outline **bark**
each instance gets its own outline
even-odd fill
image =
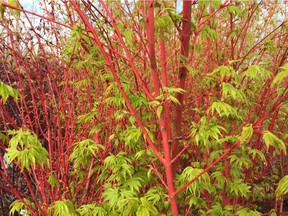
[[[189,55],[189,44],[191,33],[191,15],[192,1],[183,1],[183,19],[181,37],[181,56],[185,57],[186,59]],[[179,141],[182,137],[182,114],[184,94],[178,93],[177,92],[176,97],[180,103],[176,105],[175,122],[175,135],[172,146],[172,150],[171,155],[172,155],[172,159],[178,155],[180,148],[180,141]],[[180,62],[180,66],[178,74],[179,75],[178,86],[180,88],[185,89],[185,83],[187,74],[187,70],[184,64],[186,63],[181,58]],[[177,167],[179,160],[175,160],[172,166],[173,172],[174,176],[175,175]]]
[[[146,22],[147,20],[147,32],[149,47],[149,52],[150,64],[152,71],[152,76],[154,89],[156,96],[159,96],[160,94],[160,82],[158,74],[156,57],[155,46],[155,37],[154,18],[154,3],[153,1],[149,1],[148,4],[148,16]]]

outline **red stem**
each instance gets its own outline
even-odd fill
[[[185,66],[185,62],[183,62],[182,57],[188,60],[189,44],[191,33],[191,14],[192,2],[190,1],[183,1],[183,19],[181,36],[181,40],[180,65],[178,75],[178,87],[184,89],[185,91],[185,82],[187,74],[187,70]],[[178,146],[180,145],[179,138],[181,138],[182,134],[182,110],[184,94],[178,93],[177,92],[176,97],[179,102],[180,103],[175,106],[176,113],[175,114],[175,137],[172,144],[172,148],[171,150],[172,155],[172,159],[176,156],[178,155],[180,147]],[[175,174],[178,161],[177,159],[173,165],[173,173]]]
[[[154,19],[154,1],[149,0],[148,3],[148,9],[147,26],[147,33],[149,46],[149,50],[150,64],[152,71],[152,76],[154,88],[156,96],[159,96],[160,94],[160,82],[157,67],[156,57],[155,46]]]

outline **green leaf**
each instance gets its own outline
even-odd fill
[[[230,156],[229,155],[230,162],[231,164],[235,164],[238,167],[242,167],[244,166],[246,168],[250,168],[251,166],[251,160],[250,160],[246,157],[240,156],[242,157],[238,157],[238,156],[234,154]]]
[[[215,111],[217,112],[220,117],[226,116],[227,117],[235,117],[239,119],[242,119],[238,114],[235,108],[228,104],[224,102],[219,101],[217,102],[213,102],[210,108],[212,115],[213,115]]]
[[[227,180],[224,176],[222,172],[218,171],[214,172],[213,172],[211,176],[211,178],[215,179],[216,182],[217,180],[217,184],[215,184],[216,187],[220,189],[223,189],[225,184],[226,182],[227,184]]]
[[[175,104],[179,104],[180,106],[180,103],[177,98],[173,96],[169,96],[169,99]]]
[[[164,92],[168,92],[170,94],[179,93],[183,94],[183,93],[187,92],[187,91],[181,88],[168,87],[164,87],[162,88]]]
[[[73,216],[77,216],[76,210],[75,209],[73,203],[69,200],[63,199],[65,200],[60,200],[53,203],[49,208],[50,212],[52,210],[54,212],[53,216],[66,216],[68,215]]]
[[[208,74],[208,75],[213,77],[218,78],[220,74],[221,80],[222,82],[225,76],[229,76],[233,74],[234,73],[235,73],[234,69],[230,66],[226,66],[222,65],[218,67],[213,70],[212,73]]]
[[[21,130],[13,130],[8,131],[9,135],[12,135],[12,138],[10,139],[9,146],[6,150],[7,152],[7,156],[10,161],[16,160],[16,163],[19,163],[22,172],[23,171],[25,167],[27,170],[30,170],[32,166],[34,168],[37,164],[41,166],[43,169],[44,165],[45,165],[49,166],[49,162],[48,153],[47,151],[42,145],[35,134],[32,132],[28,130],[24,130],[20,129]]]
[[[258,65],[252,65],[248,67],[248,69],[242,74],[245,75],[248,79],[255,80],[261,80],[262,78],[266,78],[270,77],[271,73],[271,71],[269,71]]]
[[[155,26],[157,31],[162,30],[161,32],[164,32],[171,31],[173,25],[173,21],[172,21],[170,16],[167,14],[168,15],[156,16],[155,19]]]
[[[228,63],[230,66],[234,64],[242,61],[242,59],[238,59],[236,60],[229,60]]]
[[[209,123],[206,116],[204,116],[200,119],[200,123],[198,124],[197,124],[194,122],[192,122],[192,127],[190,131],[190,136],[193,137],[194,137],[194,141],[196,145],[203,144],[208,147],[212,147],[212,145],[216,142],[210,142],[213,140],[217,141],[217,143],[220,143],[222,139],[221,139],[223,135],[223,132],[228,132],[223,127],[215,123],[210,119]]]
[[[216,202],[217,203],[210,207],[212,208],[207,211],[207,212],[209,216],[211,215],[228,216],[228,215],[230,216],[231,214],[232,213],[228,211],[228,212],[223,209],[222,205],[220,203]]]
[[[235,215],[240,216],[260,216],[263,214],[255,210],[252,210],[248,208],[239,207],[241,208],[235,213]]]
[[[17,90],[6,84],[0,81],[0,96],[2,97],[4,104],[5,104],[10,95],[16,102],[18,100],[19,94]]]
[[[277,74],[274,78],[271,84],[271,87],[274,87],[276,85],[280,85],[280,84],[284,79],[288,77],[288,63],[287,63],[283,66],[279,68],[283,70],[283,71],[277,73]]]
[[[24,203],[20,201],[16,200],[15,201],[11,203],[10,207],[9,216],[11,215],[11,216],[15,215],[16,212],[20,213],[21,209],[24,207]]]
[[[147,176],[149,180],[151,177],[152,169],[149,169],[147,172]]]
[[[120,197],[119,190],[119,188],[117,187],[112,187],[114,188],[109,188],[105,190],[102,194],[102,197],[106,199],[111,207],[115,206],[116,204],[117,206],[117,203]]]
[[[161,116],[161,115],[163,108],[162,106],[158,106],[157,111],[157,115],[159,119]]]
[[[60,187],[60,183],[59,182],[54,174],[51,174],[48,179],[48,183],[51,185],[52,189],[56,186],[58,189]]]
[[[192,68],[189,64],[185,64],[186,69],[188,70],[190,75],[193,77],[195,77],[197,75],[197,71]]]
[[[276,152],[280,154],[280,151],[283,151],[285,155],[287,154],[286,147],[285,143],[280,139],[274,135],[274,134],[267,130],[266,130],[264,131],[263,132],[263,139],[268,151],[269,147],[272,146],[276,149]]]
[[[24,202],[26,205],[28,205],[35,209],[35,204],[28,199],[27,198],[23,198],[23,201],[25,202],[19,201],[20,200],[15,200],[15,201],[11,203],[10,207],[9,216],[12,215],[10,216],[19,215],[17,214],[15,213],[21,213],[21,215],[25,216],[29,216],[33,215],[25,208]]]
[[[133,40],[132,35],[133,37],[133,33],[132,29],[128,29],[127,31],[127,28],[124,32],[125,41],[128,43],[131,43]]]
[[[144,216],[159,215],[159,213],[156,207],[151,204],[146,198],[142,197],[141,199],[140,197],[141,204],[138,208],[136,215],[139,216]]]
[[[277,216],[277,211],[276,213],[275,209],[273,209],[269,212],[269,216]]]
[[[236,88],[232,85],[229,83],[227,83],[223,82],[222,84],[221,82],[221,86],[222,98],[224,99],[228,99],[230,97],[234,100],[242,102],[246,102],[247,100],[247,99],[244,93],[240,90]]]
[[[203,189],[205,184],[210,182],[210,176],[207,174],[209,173],[204,173],[204,174],[200,176],[200,177],[187,187],[186,191],[189,191],[194,196],[199,196]],[[194,178],[204,170],[199,168],[194,168],[190,166],[188,167],[186,167],[183,171],[177,178],[177,184],[181,186],[187,183]]]
[[[244,126],[242,130],[241,137],[240,135],[239,139],[241,142],[242,143],[248,143],[250,140],[253,134],[253,129],[252,124],[247,124],[249,125]]]
[[[129,127],[128,127],[124,133],[125,137],[124,139],[125,143],[125,145],[126,145],[132,148],[136,148],[140,146],[136,144],[138,144],[140,139],[142,135],[142,132],[140,128],[134,126],[134,125]]]
[[[7,136],[6,135],[6,134],[0,132],[0,141],[1,141],[5,144],[7,144],[8,140]]]
[[[230,194],[236,197],[246,197],[250,194],[250,190],[251,186],[250,186],[245,183],[244,183],[242,179],[233,179],[232,181],[228,182],[227,187],[228,190]]]
[[[259,157],[261,161],[266,161],[265,155],[260,150],[248,148],[249,155],[250,154],[251,154],[253,158],[254,159],[257,155]]]
[[[197,6],[198,4],[198,8],[201,9],[203,9],[207,7],[208,6],[210,2],[206,0],[199,0]]]
[[[254,79],[259,79],[258,73],[259,69],[260,68],[256,65],[253,65],[249,66],[247,70],[246,70],[244,74],[248,77]]]
[[[136,196],[135,192],[135,190],[138,194],[142,185],[142,184],[140,183],[144,181],[139,177],[137,177],[133,176],[133,177],[127,179],[123,184],[123,185],[125,188],[129,188],[129,192],[133,195],[132,197]],[[121,195],[125,194],[124,193],[122,190]]]
[[[145,198],[154,205],[160,201],[162,197],[161,196],[156,188],[151,188],[151,190],[150,188],[146,194],[145,193]]]
[[[118,211],[121,212],[121,215],[126,216],[132,215],[136,215],[136,213],[140,203],[139,204],[139,199],[136,197],[132,197],[134,198],[126,198],[119,200],[118,205],[117,203]]]
[[[228,11],[234,15],[235,16],[236,16],[241,13],[241,10],[239,8],[234,5],[231,5],[228,7]]]
[[[17,0],[8,0],[8,4],[9,4],[15,7],[20,9],[20,5],[19,5]],[[18,20],[20,17],[20,10],[14,9],[11,10],[11,11],[13,15],[15,15]]]
[[[199,44],[195,44],[194,47],[197,57],[198,56],[201,54],[201,45]]]
[[[96,203],[92,203],[90,204],[86,204],[79,207],[76,211],[80,213],[81,216],[89,216],[93,215],[98,216],[105,216],[107,215],[107,211],[102,207],[98,206],[97,205]]]
[[[4,0],[0,0],[0,20],[2,20],[3,19],[6,8],[2,3],[4,2]]]
[[[283,196],[288,193],[288,175],[287,175],[282,178],[281,179],[279,182],[275,193],[276,193],[276,199],[278,200]]]
[[[70,156],[69,159],[74,162],[74,166],[75,168],[79,168],[80,166],[84,166],[89,164],[89,162],[92,157],[97,158],[98,156],[98,154],[97,154],[100,150],[104,150],[106,148],[102,145],[100,144],[98,144],[92,139],[86,139],[84,140],[83,140],[74,144],[74,148],[73,151]]]

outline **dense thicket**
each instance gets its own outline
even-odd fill
[[[287,161],[288,121],[288,67],[287,63],[288,41],[287,4],[282,2],[268,1],[109,1],[69,1],[40,1],[38,14],[21,8],[21,1],[0,1],[1,22],[0,63],[0,191],[0,214],[7,215],[9,210],[12,215],[19,213],[29,215],[241,215],[281,214],[285,209],[285,195],[288,191]]]

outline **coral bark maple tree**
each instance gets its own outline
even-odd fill
[[[287,21],[285,8],[272,2],[202,1],[175,1],[115,1],[63,0],[61,1],[40,1],[44,15],[22,9],[18,1],[1,1],[1,43],[0,106],[1,122],[0,145],[1,178],[0,191],[8,197],[0,202],[3,215],[5,206],[12,200],[10,214],[21,211],[33,215],[232,215],[271,213],[283,211],[287,169],[286,149],[287,141],[287,94],[288,90],[287,41]],[[277,189],[270,187],[282,178]],[[275,203],[268,208],[260,203]],[[32,17],[39,17],[38,21],[33,23]]]

